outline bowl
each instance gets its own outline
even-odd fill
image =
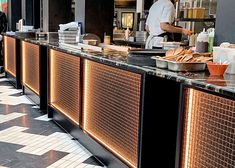
[[[83,40],[83,43],[88,45],[92,45],[96,46],[97,44],[97,40],[89,39],[91,40]]]
[[[208,62],[207,65],[209,71],[211,75],[222,76],[225,72],[229,64],[224,64],[213,62]]]

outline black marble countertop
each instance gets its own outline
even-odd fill
[[[143,67],[129,64],[127,62],[127,53],[123,52],[103,51],[104,52],[86,51],[75,51],[67,49],[62,48],[64,47],[56,46],[52,45],[51,47],[57,50],[58,50],[71,54],[76,55],[78,54],[83,57],[88,58],[92,60],[108,64],[114,66],[118,66],[124,68],[128,70],[145,73],[159,77],[164,78],[185,84],[191,86],[222,94],[231,97],[235,99],[235,75],[226,74],[223,76],[210,76],[209,72],[207,70],[204,72],[175,72],[163,69],[161,69],[154,67],[146,67],[148,66]]]
[[[226,74],[223,76],[210,76],[208,71],[202,72],[175,72],[154,67],[144,67],[133,65],[127,63],[127,52],[121,52],[110,50],[105,50],[102,52],[93,51],[89,50],[79,50],[67,48],[60,46],[57,42],[53,41],[47,41],[32,39],[24,39],[24,40],[35,44],[42,45],[46,45],[56,50],[75,55],[109,65],[119,67],[136,72],[148,74],[182,83],[196,88],[203,89],[228,96],[235,99],[235,75]]]

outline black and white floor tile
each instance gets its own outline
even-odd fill
[[[100,168],[105,167],[95,159],[95,157],[78,142],[74,140],[70,135],[64,132],[50,119],[45,114],[41,113],[38,107],[25,96],[20,93],[23,91],[15,89],[5,78],[0,78],[0,168],[76,168]]]

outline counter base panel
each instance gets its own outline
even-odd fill
[[[37,105],[39,106],[40,110],[44,113],[48,112],[47,111],[46,109],[42,108],[41,101],[40,102],[40,97],[30,89],[26,86],[24,84],[23,89],[23,91],[24,95],[25,95]]]
[[[144,168],[148,167],[148,164],[153,162],[159,165],[164,165],[163,168],[170,168],[175,167],[176,163],[178,159],[177,142],[177,127],[179,122],[180,96],[179,97],[181,88],[179,83],[169,80],[147,75],[145,79],[144,109],[142,117],[143,121],[142,132],[141,155],[141,163],[140,167]],[[152,155],[152,152],[157,153]]]
[[[7,72],[5,72],[5,76],[13,86],[17,89],[21,89],[22,87],[22,86],[18,79],[9,73]]]
[[[235,143],[234,139],[235,137],[234,131],[235,125],[234,123],[235,119],[235,101],[216,95],[202,91],[197,90],[193,88],[189,88],[185,87],[184,92],[184,103],[183,124],[181,156],[181,162],[180,167],[189,167],[193,168],[200,167],[218,167],[223,168],[234,167],[235,163],[235,155],[234,151]]]
[[[70,134],[89,151],[102,163],[107,167],[112,168],[128,168],[128,166],[126,165],[118,159],[111,153],[108,151],[80,129],[77,125],[74,124],[61,113],[55,109],[50,106],[48,106],[48,114],[53,120],[57,125]]]

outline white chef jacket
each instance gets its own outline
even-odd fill
[[[150,36],[148,38],[146,42],[146,48],[152,48],[152,46],[160,47],[163,46],[159,43],[163,41],[163,37],[156,37],[159,35],[163,33],[165,33],[166,32],[162,30],[160,26],[160,23],[173,23],[175,15],[175,10],[174,6],[171,2],[170,0],[158,0],[158,1],[154,3],[151,7],[149,11],[149,14],[146,23],[147,26],[148,24]]]

